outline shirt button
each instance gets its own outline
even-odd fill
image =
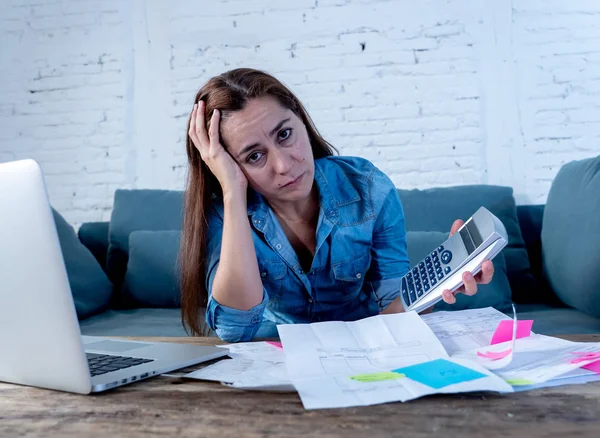
[[[267,273],[266,272],[262,272],[261,274],[261,278],[262,276],[263,278],[267,276]]]
[[[308,302],[310,303],[314,303],[313,302],[312,298],[308,298]]]
[[[359,273],[357,275],[356,273],[356,278],[359,279],[363,276],[361,275],[363,274]]]
[[[277,244],[276,247],[277,250],[280,250],[281,248],[281,244]]]

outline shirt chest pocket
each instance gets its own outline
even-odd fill
[[[287,266],[282,261],[276,260],[271,261],[267,260],[258,260],[259,271],[262,283],[270,297],[280,296],[284,287],[285,279],[287,272]]]
[[[341,286],[348,289],[356,289],[358,286],[362,286],[362,282],[363,282],[370,265],[371,258],[369,253],[351,260],[333,264],[333,272],[336,282]]]

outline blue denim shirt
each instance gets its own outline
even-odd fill
[[[255,337],[277,336],[276,323],[305,323],[334,320],[351,321],[375,315],[386,308],[392,300],[399,296],[400,279],[409,269],[404,214],[396,189],[390,179],[366,159],[332,156],[315,160],[315,179],[320,195],[320,208],[316,234],[316,249],[310,272],[304,272],[296,255],[272,210],[259,194],[252,192],[248,199],[248,212],[263,288],[263,301],[250,310],[239,310],[220,305],[211,295],[212,285],[220,258],[223,221],[223,204],[216,198],[209,220],[207,259],[207,287],[209,298],[206,314],[207,323],[221,339],[232,342],[248,341]]]

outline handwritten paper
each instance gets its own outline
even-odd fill
[[[400,373],[413,380],[436,389],[439,389],[450,385],[487,377],[486,375],[448,360],[444,359],[437,359],[419,364],[393,370],[394,373]]]

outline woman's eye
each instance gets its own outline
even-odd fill
[[[247,157],[247,162],[251,163],[255,163],[260,160],[261,157],[262,159],[263,153],[259,152],[254,152]]]
[[[290,138],[292,132],[292,128],[288,128],[281,131],[280,131],[279,135],[279,139],[280,141],[284,141]]]

